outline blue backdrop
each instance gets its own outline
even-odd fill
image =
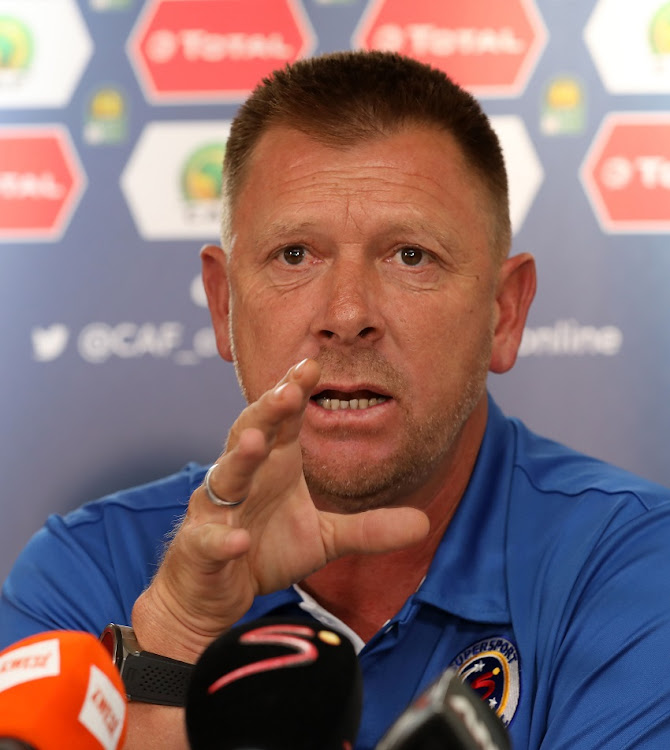
[[[532,428],[665,484],[670,484],[670,408],[666,394],[670,349],[670,2],[659,0],[453,0],[0,0],[0,479],[0,581],[18,552],[50,512],[64,512],[91,498],[174,471],[190,460],[214,460],[242,403],[232,367],[217,358],[199,276],[198,247],[217,238],[218,169],[230,120],[245,93],[264,72],[300,55],[367,46],[394,48],[441,66],[480,97],[501,136],[510,163],[515,251],[532,251],[538,262],[539,290],[514,371],[491,379],[491,389],[507,412],[522,417]]]

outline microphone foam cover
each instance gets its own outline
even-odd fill
[[[353,745],[360,719],[363,680],[353,645],[345,636],[310,619],[273,617],[253,621],[232,629],[212,643],[203,653],[195,666],[186,700],[186,725],[192,750],[339,750]]]
[[[126,735],[127,703],[122,680],[108,653],[92,634],[75,631],[48,631],[22,640],[0,652],[0,737],[15,738],[40,750],[62,750],[67,747],[82,750],[116,750],[122,746]]]
[[[375,750],[510,750],[509,737],[501,720],[470,686],[462,682],[455,669],[449,667],[402,713],[385,734],[377,745]]]

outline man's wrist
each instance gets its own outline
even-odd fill
[[[216,636],[202,633],[197,633],[185,626],[180,618],[176,617],[167,605],[153,584],[137,598],[132,611],[132,626],[138,641],[145,650],[155,652],[170,658],[193,664],[197,661],[201,654]]]

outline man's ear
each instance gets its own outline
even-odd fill
[[[230,295],[228,281],[227,256],[220,246],[212,245],[205,245],[200,252],[202,264],[202,277],[216,339],[217,348],[221,357],[228,362],[233,360],[229,326],[229,311]]]
[[[515,363],[529,309],[536,291],[536,272],[534,258],[527,252],[506,259],[502,264],[496,298],[497,319],[494,334],[490,370],[495,373],[506,373]]]

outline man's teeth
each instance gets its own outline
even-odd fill
[[[320,398],[316,400],[316,403],[323,408],[329,410],[341,410],[350,409],[359,410],[368,408],[382,403],[389,399],[386,397],[379,396],[367,399],[361,398],[348,400],[332,398]]]

